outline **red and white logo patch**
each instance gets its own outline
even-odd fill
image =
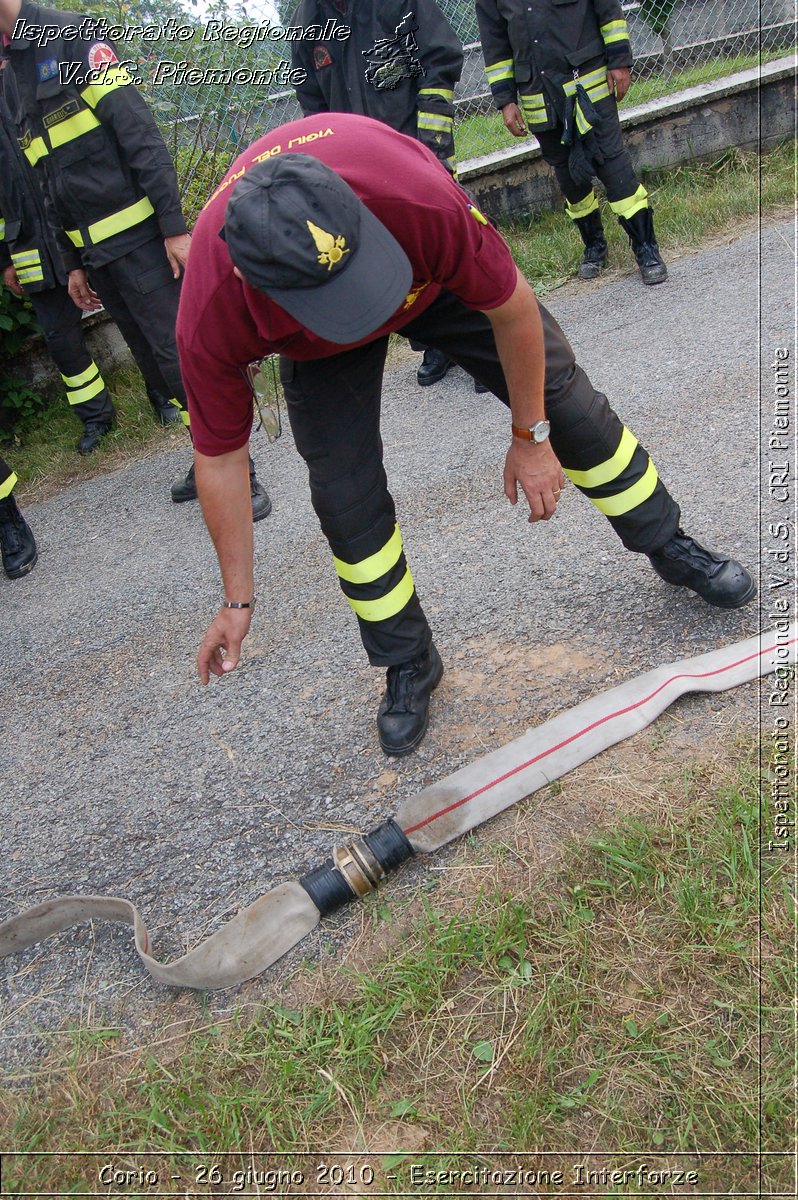
[[[112,46],[106,42],[95,42],[90,47],[88,53],[88,62],[91,69],[96,70],[107,64],[117,63],[119,60]]]
[[[323,45],[317,44],[313,49],[313,61],[315,70],[319,71],[331,65],[333,61],[328,49]]]

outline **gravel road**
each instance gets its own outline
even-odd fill
[[[532,526],[502,498],[501,472],[508,434],[506,411],[494,398],[474,395],[471,382],[458,368],[437,388],[415,386],[415,356],[409,356],[385,378],[384,423],[387,464],[411,566],[448,672],[433,700],[431,728],[418,753],[397,762],[381,755],[373,723],[383,679],[365,663],[354,621],[340,593],[309,502],[303,468],[288,431],[274,447],[255,435],[252,453],[274,500],[274,513],[255,530],[259,606],[241,669],[201,689],[194,673],[195,649],[221,595],[215,558],[197,506],[170,504],[167,486],[186,464],[186,452],[162,454],[25,507],[40,546],[39,564],[23,581],[0,581],[4,659],[0,761],[4,795],[0,916],[63,892],[109,893],[140,905],[161,958],[173,958],[269,888],[318,864],[344,833],[371,828],[393,812],[399,800],[579,700],[642,670],[747,637],[760,626],[758,604],[727,614],[659,581],[645,559],[625,552],[601,516],[570,487],[553,522]],[[571,284],[550,297],[549,306],[572,340],[579,359],[650,452],[683,510],[687,531],[754,566],[758,563],[758,347],[764,373],[774,345],[791,345],[793,230],[789,220],[674,261],[667,284],[648,289],[630,272],[578,290]],[[29,1062],[65,1022],[121,1023],[140,1030],[160,1025],[174,1009],[176,995],[145,976],[126,927],[83,927],[0,963],[0,1035],[6,1064]],[[341,914],[253,985],[266,997],[291,965],[346,936],[352,920]],[[211,1009],[235,1004],[235,992],[211,998]],[[424,863],[415,863],[408,878],[423,878]]]

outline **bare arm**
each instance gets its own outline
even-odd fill
[[[252,513],[249,479],[248,445],[233,452],[211,458],[195,451],[196,483],[205,521],[216,550],[222,576],[225,600],[246,603],[254,598]],[[206,633],[197,656],[197,668],[202,683],[207,685],[210,673],[220,676],[234,670],[240,658],[241,644],[249,629],[252,615],[252,609],[229,609],[222,607]]]
[[[518,271],[516,286],[511,298],[500,306],[485,313],[492,325],[499,356],[508,386],[513,424],[528,429],[545,417],[544,397],[545,355],[543,332],[537,301],[531,288]],[[558,497],[565,481],[559,462],[548,441],[537,444],[513,437],[504,466],[504,491],[511,503],[517,503],[519,485],[526,496],[530,509],[530,522],[550,518],[554,513]]]

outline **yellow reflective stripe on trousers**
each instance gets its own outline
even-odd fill
[[[429,87],[431,88],[420,88],[417,95],[422,96],[428,95],[431,96],[437,96],[449,101],[453,100],[454,95],[454,91],[450,89]]]
[[[619,201],[610,202],[610,207],[617,217],[629,219],[638,211],[644,208],[648,207],[648,192],[641,183],[633,195]]]
[[[500,61],[494,64],[486,65],[485,70],[486,76],[489,84],[493,84],[508,80],[514,79],[513,63],[512,59]]]
[[[600,27],[600,31],[605,45],[609,45],[623,41],[629,40],[628,26],[625,19],[610,22]]]
[[[77,375],[71,376],[67,376],[62,373],[61,377],[67,388],[74,388],[79,387],[87,383],[97,375],[99,370],[96,364],[93,361],[90,366],[85,370]]]
[[[583,471],[564,469],[567,476],[575,485],[584,488],[591,488],[601,486],[610,482],[621,474],[631,462],[634,452],[638,445],[638,441],[628,428],[624,427],[617,450],[611,457],[593,468]]]
[[[357,563],[351,564],[333,556],[334,566],[339,577],[344,581],[357,584],[372,583],[388,572],[400,558],[403,547],[401,534],[397,523],[390,538],[379,551]]]
[[[84,109],[76,114],[50,127],[48,132],[51,148],[55,149],[69,142],[98,127],[100,122],[89,109]]]
[[[43,138],[39,136],[31,139],[30,143],[22,149],[26,158],[31,166],[35,166],[39,160],[48,154],[48,148]]]
[[[414,584],[409,567],[400,583],[385,596],[375,600],[361,601],[348,597],[347,598],[353,610],[362,620],[373,622],[385,620],[395,615],[407,604],[414,592]]]
[[[95,108],[104,96],[122,86],[131,85],[132,81],[126,70],[120,66],[109,65],[104,71],[102,77],[102,82],[95,82],[87,86],[80,91],[80,96],[91,108]]]
[[[566,200],[565,206],[566,214],[573,220],[579,220],[599,208],[599,203],[595,193],[592,189],[587,196],[575,204],[572,204]]]
[[[649,458],[649,464],[644,474],[638,482],[616,495],[598,498],[589,497],[594,505],[605,515],[611,517],[621,516],[640,505],[651,496],[655,489],[658,481],[658,474],[653,463]]]
[[[0,500],[6,499],[11,493],[18,480],[16,475],[12,472],[8,478],[0,484]]]
[[[144,196],[141,200],[109,216],[89,225],[87,232],[90,244],[96,244],[142,222],[155,212],[150,199]],[[65,230],[66,234],[76,247],[82,248],[85,244],[82,233],[78,230]]]
[[[69,405],[76,405],[84,402],[92,398],[105,389],[105,382],[99,374],[94,381],[79,389],[75,390],[67,388],[67,397]]]

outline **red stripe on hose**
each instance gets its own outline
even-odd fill
[[[494,787],[607,722],[645,705],[665,688],[678,679],[701,679],[720,674],[752,660],[773,652],[777,648],[775,645],[766,650],[761,650],[735,662],[714,670],[700,674],[692,674],[680,673],[670,678],[643,699],[622,709],[604,716],[560,742],[484,785],[472,793],[440,810],[417,824],[403,831],[406,836],[429,825],[444,815],[455,810]],[[798,642],[797,637],[778,645],[791,645]]]

